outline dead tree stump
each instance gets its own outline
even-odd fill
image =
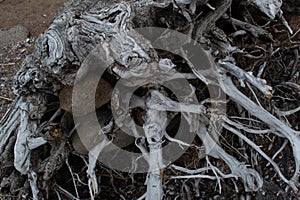
[[[223,180],[230,179],[233,184],[225,187],[239,195],[237,189],[241,188],[247,192],[262,191],[264,180],[270,184],[276,176],[280,187],[276,186],[275,196],[282,195],[283,186],[288,186],[287,190],[298,191],[300,163],[299,100],[299,43],[293,41],[293,32],[282,14],[280,0],[268,7],[253,0],[247,3],[238,1],[177,0],[151,1],[146,0],[126,1],[71,0],[61,8],[49,28],[37,38],[33,54],[27,57],[15,78],[14,89],[17,97],[0,123],[1,191],[9,197],[41,199],[119,198],[136,198],[157,199],[205,197],[200,195],[199,186],[204,178],[218,183],[218,191],[222,195]],[[110,171],[110,181],[120,180],[125,182],[119,186],[122,190],[114,187],[114,194],[103,194],[100,189],[102,183],[100,179],[109,168],[96,159],[105,155],[113,160],[117,149],[123,148],[130,152],[138,152],[140,157],[124,157],[114,163],[132,163],[133,168],[124,172]],[[168,157],[163,149],[170,143],[187,152],[176,161]],[[124,192],[137,171],[134,164],[148,168],[137,183],[146,183],[137,187],[132,180],[132,192]],[[160,27],[166,30],[159,35],[148,32],[158,38],[148,38],[137,29],[146,27]],[[176,137],[180,123],[185,123],[188,128],[181,132],[184,138],[192,131],[196,138],[189,143]],[[184,96],[180,97],[160,82],[161,77],[165,78]],[[102,65],[107,65],[100,78],[96,72]],[[125,100],[134,106],[128,110],[123,110]],[[172,44],[180,46],[173,51],[158,48],[167,46],[173,49]],[[286,165],[280,161],[285,155],[291,164]],[[74,118],[86,119],[86,124],[78,123]],[[129,97],[123,92],[137,88]],[[195,49],[185,49],[184,45],[194,45]],[[203,63],[194,63],[198,56]],[[156,85],[144,80],[158,81]],[[210,188],[207,193],[214,194],[214,189]],[[126,121],[128,116],[133,117],[132,121]],[[94,99],[94,104],[84,105]],[[101,126],[93,126],[96,120]],[[270,166],[270,170],[265,170],[264,166]],[[114,119],[114,112],[120,117]],[[196,43],[204,48],[196,48]],[[128,129],[133,135],[127,135]],[[80,135],[83,130],[87,135]],[[96,90],[90,94],[94,86]]]

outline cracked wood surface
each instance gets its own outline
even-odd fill
[[[86,58],[94,53],[104,58],[109,66],[108,76],[116,80],[129,80],[123,84],[128,87],[140,86],[144,80],[157,74],[176,74],[176,66],[170,58],[153,48],[152,44],[135,30],[136,27],[153,26],[165,22],[167,26],[171,25],[202,42],[208,32],[214,32],[211,37],[215,37],[227,58],[216,58],[210,76],[205,76],[204,71],[188,62],[190,72],[185,74],[194,93],[197,89],[191,80],[199,79],[205,86],[212,84],[218,85],[240,109],[244,109],[269,127],[269,131],[275,135],[288,140],[292,147],[295,163],[295,171],[291,179],[285,177],[275,163],[270,162],[279,173],[279,177],[295,191],[297,191],[300,166],[299,133],[281,119],[277,118],[239,91],[232,81],[232,76],[243,85],[251,85],[265,96],[261,98],[272,99],[272,87],[263,79],[245,71],[235,64],[233,57],[228,58],[234,51],[225,32],[217,27],[215,23],[223,16],[232,24],[237,26],[245,26],[249,23],[227,18],[232,1],[228,0],[216,4],[214,9],[207,1],[166,1],[158,2],[141,0],[132,2],[120,1],[72,0],[61,8],[49,28],[37,39],[34,53],[27,57],[15,79],[15,91],[17,97],[10,109],[0,122],[0,145],[1,161],[5,164],[13,165],[13,169],[2,175],[1,187],[8,187],[16,191],[16,180],[20,180],[18,173],[25,175],[27,180],[24,186],[31,189],[33,199],[48,198],[51,186],[56,185],[56,193],[59,198],[61,194],[78,199],[78,192],[75,196],[57,184],[49,182],[68,160],[73,148],[70,141],[75,127],[81,124],[70,125],[72,130],[56,121],[66,115],[59,107],[72,111],[59,103],[59,93],[64,93],[64,89],[85,79],[90,71],[96,70],[99,66],[85,63]],[[162,181],[165,169],[151,171],[163,167],[161,150],[164,138],[172,140],[179,145],[194,147],[206,158],[207,170],[212,170],[214,176],[202,174],[203,170],[196,170],[188,176],[171,176],[175,179],[194,178],[209,178],[217,181],[221,191],[221,178],[241,178],[247,191],[257,191],[263,186],[263,179],[257,171],[228,153],[221,145],[217,126],[223,126],[217,122],[225,114],[207,107],[207,102],[214,104],[223,103],[207,98],[199,105],[177,102],[170,98],[166,91],[152,91],[149,99],[136,96],[132,100],[134,104],[145,109],[146,118],[142,118],[145,137],[141,136],[131,123],[124,125],[134,133],[135,141],[134,145],[146,156],[150,171],[146,182],[147,186],[146,194],[141,197],[148,199],[162,199],[164,195]],[[91,200],[96,198],[100,191],[96,172],[97,168],[97,158],[113,140],[108,140],[105,135],[115,131],[114,122],[111,121],[92,135],[99,134],[100,140],[96,145],[92,144],[88,152],[88,162],[81,156],[87,166],[88,188]],[[188,144],[170,137],[167,133],[164,122],[169,120],[166,111],[170,112],[181,113],[193,131],[202,142],[201,146],[197,144]],[[244,140],[266,159],[271,159],[247,137],[231,126],[248,131],[244,124],[236,122],[239,126],[233,123],[222,125],[230,132]],[[116,123],[121,123],[130,113],[121,102],[131,97],[118,97],[118,91],[112,94],[111,109],[122,113]],[[223,160],[232,172],[226,175],[210,162],[209,157]],[[174,23],[173,18],[156,19],[164,8],[168,11],[170,4],[178,20]],[[45,158],[36,157],[36,151],[46,144],[52,146],[49,155]],[[266,34],[265,30],[254,25],[247,29],[254,37]],[[202,5],[211,8],[203,17],[195,16]],[[191,171],[184,167],[174,167],[183,172],[190,173]],[[217,52],[213,45],[207,53]],[[104,105],[108,101],[107,97],[98,104]],[[154,17],[148,19],[150,12]],[[203,155],[203,146],[207,155]],[[9,155],[13,152],[14,156]]]

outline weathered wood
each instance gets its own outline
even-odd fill
[[[1,170],[1,188],[13,188],[12,194],[19,194],[30,187],[33,199],[49,198],[53,186],[58,197],[62,194],[79,200],[74,173],[70,177],[74,180],[75,195],[55,183],[55,175],[66,162],[69,170],[73,173],[68,161],[71,154],[76,152],[88,156],[86,176],[88,176],[87,189],[91,199],[96,198],[100,191],[96,170],[98,157],[116,149],[113,143],[120,147],[131,144],[141,151],[148,165],[147,192],[142,197],[149,199],[162,199],[164,195],[163,187],[164,171],[163,153],[162,148],[165,139],[180,146],[193,147],[202,152],[200,158],[206,157],[207,167],[194,170],[172,166],[175,170],[190,174],[186,176],[172,176],[171,179],[196,178],[207,178],[218,181],[221,190],[221,178],[241,178],[247,191],[257,191],[263,186],[263,179],[258,172],[225,151],[219,141],[221,120],[225,121],[224,128],[244,141],[271,163],[281,179],[295,191],[299,188],[300,160],[300,134],[286,121],[276,117],[262,107],[256,97],[257,105],[239,90],[232,81],[232,76],[244,86],[251,85],[268,99],[272,99],[272,87],[263,79],[251,72],[247,72],[234,63],[233,54],[237,48],[233,47],[226,32],[216,26],[217,20],[223,17],[236,28],[248,31],[255,37],[269,33],[265,29],[231,17],[227,11],[233,5],[231,0],[216,3],[215,8],[206,0],[157,1],[139,0],[135,1],[107,0],[71,0],[61,8],[49,28],[37,38],[33,54],[27,57],[16,76],[14,89],[17,97],[7,113],[0,122],[0,145],[1,163],[11,166],[10,170]],[[207,42],[210,49],[204,53],[221,56],[200,64],[214,65],[209,69],[205,70],[191,62],[188,53],[196,54],[201,52],[186,52],[181,48],[176,50],[186,59],[179,62],[172,56],[160,52],[153,47],[151,42],[138,32],[134,28],[164,26],[177,30],[182,33]],[[281,172],[276,162],[252,141],[240,132],[240,130],[250,133],[263,134],[267,132],[288,140],[292,148],[296,167],[292,178],[288,179]],[[222,90],[237,106],[239,110],[245,110],[257,119],[270,129],[262,131],[248,128],[243,123],[230,121],[222,111],[211,108],[206,104],[226,104],[224,99],[212,99],[208,96],[201,96],[201,104],[189,103],[192,95],[198,95],[213,84],[215,94]],[[194,132],[202,142],[190,144],[172,137],[167,132],[167,123],[173,120],[167,113],[180,113],[190,126],[187,132]],[[164,89],[146,81],[161,76],[187,79],[189,89],[183,88],[186,94],[184,103],[176,99]],[[78,85],[82,86],[78,91],[84,97],[93,85],[98,85],[96,108],[90,107],[84,110],[73,110],[79,105],[86,103],[80,99],[70,100]],[[142,124],[144,135],[138,131],[133,121],[126,121],[131,114],[125,105],[126,100],[136,107],[144,109],[145,115],[141,114],[136,121]],[[125,88],[141,87],[147,95],[143,97],[136,95],[123,97],[119,87],[113,91],[113,85],[120,80]],[[103,114],[100,121],[101,127],[93,125],[93,110],[101,108],[102,105],[120,115],[112,120],[110,115]],[[232,174],[225,174],[222,170],[211,164],[209,157],[225,161]],[[105,79],[97,83],[98,78],[96,71],[108,65]],[[91,123],[79,124],[71,117],[71,111],[74,115],[80,115]],[[123,123],[125,130],[129,130],[134,134],[129,137],[115,126]],[[22,190],[16,190],[16,183],[25,178],[27,182]],[[88,132],[86,136],[90,143],[84,143],[79,134],[80,130]],[[38,154],[44,146],[50,153],[45,157]],[[168,37],[156,38],[162,45],[167,43]],[[215,45],[208,42],[210,36],[219,41]],[[219,47],[226,56],[222,61],[222,56],[217,53]],[[278,13],[273,11],[266,14],[273,18]],[[204,6],[206,14],[202,16],[200,11]],[[138,162],[139,156],[132,164],[133,169]],[[214,174],[202,174],[210,169]],[[296,108],[286,114],[299,112]],[[87,95],[88,102],[95,98]],[[193,38],[189,38],[184,44],[191,42]],[[108,134],[116,136],[108,139]],[[201,89],[198,83],[204,84]],[[293,82],[296,88],[300,86]],[[111,100],[111,104],[105,104]]]

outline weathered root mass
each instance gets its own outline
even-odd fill
[[[300,118],[299,43],[298,24],[294,22],[300,9],[298,1],[290,1],[282,6],[279,0],[265,6],[263,1],[234,1],[230,0],[218,1],[207,0],[121,1],[72,0],[59,10],[52,24],[36,41],[34,53],[27,57],[15,78],[16,99],[0,123],[1,198],[14,199],[139,199],[230,199],[254,197],[258,199],[268,198],[275,199],[296,196],[299,188],[300,158]],[[140,153],[145,161],[140,163],[140,156],[111,162],[132,164],[132,169],[128,170],[111,167],[96,159],[100,154],[113,159],[116,146],[130,152]],[[146,82],[154,77],[186,79],[187,88],[172,79],[171,84],[185,96],[180,97],[157,80],[158,85]],[[145,27],[158,27],[165,28],[161,35],[151,39],[136,29]],[[161,149],[171,143],[186,152],[175,160]],[[90,60],[100,61],[100,57],[105,60],[108,67],[103,73],[101,81],[95,74],[98,66]],[[195,137],[190,143],[176,137],[181,122],[187,124],[188,130],[180,133],[184,138],[193,132]],[[82,101],[91,101],[88,89],[97,86],[95,104],[86,107]],[[186,36],[184,41],[171,39],[172,30]],[[97,120],[101,126],[93,126],[91,112],[96,108]],[[73,119],[74,114],[86,119],[87,124],[80,124]],[[84,130],[87,138],[95,138],[87,143],[83,142],[79,130]],[[184,49],[185,45],[194,45],[198,42],[204,49]],[[130,97],[122,95],[129,88],[137,88]],[[122,103],[127,100],[134,105],[126,111]],[[135,166],[146,166],[147,170],[143,174]],[[75,87],[80,99],[71,97]],[[193,62],[205,54],[201,63]],[[126,130],[133,132],[131,136],[125,135]],[[170,46],[170,51],[159,47]],[[118,82],[126,89],[117,88]],[[129,122],[125,120],[129,116],[134,119]],[[212,66],[206,68],[200,64]],[[197,103],[191,99],[194,95]],[[136,130],[135,124],[141,128]]]

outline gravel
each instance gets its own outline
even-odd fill
[[[27,38],[28,34],[25,29],[19,27],[22,26],[17,26],[7,31],[0,31],[0,73],[0,119],[2,118],[15,97],[15,95],[13,92],[13,79],[15,75],[19,69],[25,57],[32,52],[33,48],[34,38]],[[3,45],[1,42],[5,37],[7,41],[6,45]]]

